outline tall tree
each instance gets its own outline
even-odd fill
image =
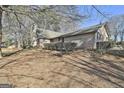
[[[2,47],[1,49],[2,45],[1,47],[2,43],[2,21],[3,9],[1,8],[8,8],[8,5],[2,5],[4,6],[0,6],[0,58],[2,58]]]
[[[120,16],[115,16],[111,18],[108,22],[108,26],[110,31],[110,34],[113,39],[115,42],[120,41],[122,42],[124,37],[124,15],[118,15]]]
[[[0,59],[2,56],[2,51],[1,47],[2,41],[2,17],[3,11],[1,7],[0,8]]]
[[[64,30],[62,25],[65,24],[70,25],[74,31],[73,27],[75,26],[71,26],[71,24],[75,24],[80,21],[87,18],[86,17],[86,16],[82,14],[78,13],[77,8],[77,6],[53,6],[49,5],[47,6],[8,6],[0,6],[0,44],[2,41],[2,22],[3,12],[5,13],[4,18],[5,19],[3,25],[7,24],[8,25],[4,28],[7,28],[7,26],[9,30],[6,30],[8,34],[9,33],[11,36],[11,32],[8,31],[12,31],[16,36],[17,37],[14,37],[18,43],[17,44],[21,45],[29,44],[31,40],[31,27],[34,23],[41,27],[45,29],[57,31],[61,31]],[[2,51],[1,51],[0,51],[1,57],[2,55]],[[9,20],[5,22],[5,20]],[[69,29],[65,29],[66,31]],[[2,49],[0,47],[0,50]],[[70,28],[69,26],[68,28]]]

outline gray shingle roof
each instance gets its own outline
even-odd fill
[[[39,38],[45,38],[49,39],[61,36],[62,35],[64,34],[60,32],[50,31],[52,30],[45,30],[40,28],[36,29],[40,31]]]
[[[106,25],[104,24],[99,24],[97,25],[91,26],[87,28],[81,29],[77,31],[67,33],[57,32],[49,30],[45,30],[40,28],[36,29],[39,30],[41,32],[39,36],[41,38],[53,39],[59,37],[65,37],[78,35],[83,34],[96,32],[101,26]]]
[[[97,25],[91,26],[87,28],[81,29],[77,31],[72,32],[63,34],[64,35],[57,36],[60,37],[65,37],[78,35],[83,34],[95,32],[101,27],[106,24],[99,24]],[[57,38],[57,37],[56,36],[56,38]]]

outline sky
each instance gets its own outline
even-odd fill
[[[83,12],[87,10],[86,9],[90,12],[92,11],[92,15],[91,13],[92,16],[91,16],[86,20],[83,21],[81,25],[81,28],[86,27],[97,24],[99,24],[102,19],[102,22],[107,21],[105,20],[109,20],[107,19],[97,12],[95,9],[91,8],[93,6],[79,6],[80,13],[85,13]],[[101,11],[101,12],[105,14],[111,18],[112,16],[123,15],[124,13],[124,5],[109,5],[111,6],[106,5],[102,6],[104,5],[99,6],[101,5],[97,6],[96,4],[95,7]]]

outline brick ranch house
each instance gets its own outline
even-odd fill
[[[41,35],[47,38],[45,39],[44,37],[44,40],[49,40],[51,43],[54,42],[52,43],[57,42],[73,42],[77,43],[77,44],[76,48],[89,49],[96,49],[96,43],[98,42],[102,42],[107,41],[109,40],[109,36],[107,30],[106,24],[98,24],[100,25],[95,25],[87,28],[72,32],[66,33],[60,33],[52,31],[45,31],[47,32],[43,31],[45,32],[42,31]]]

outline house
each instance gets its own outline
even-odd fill
[[[35,28],[33,32],[35,33],[34,37],[33,38],[33,46],[35,46],[39,43],[40,46],[44,47],[44,43],[50,43],[52,38],[55,38],[60,36],[64,34],[65,33],[57,32],[53,31],[40,28]]]
[[[109,37],[107,29],[106,24],[97,24],[99,25],[95,25],[84,29],[81,29],[77,31],[66,33],[62,33],[48,30],[40,29],[42,28],[38,28],[34,31],[38,32],[37,37],[36,35],[37,39],[35,39],[36,43],[38,39],[38,42],[40,42],[40,44],[42,47],[44,43],[50,43],[54,42],[52,43],[61,42],[73,42],[77,44],[76,47],[76,48],[87,49],[96,49],[97,47],[97,42],[104,42],[109,40]]]
[[[109,36],[107,30],[106,24],[101,24],[93,26],[83,29],[77,31],[64,34],[57,37],[51,38],[50,37],[50,42],[73,42],[77,43],[77,44],[76,48],[91,49],[96,49],[97,47],[97,42],[102,42],[107,41],[109,40]]]

